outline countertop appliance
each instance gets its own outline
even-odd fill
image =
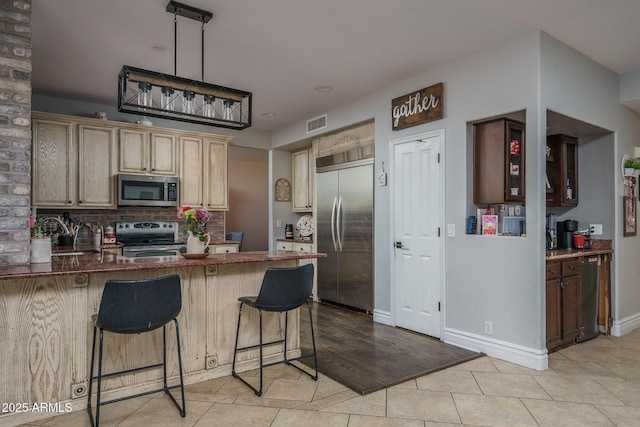
[[[180,254],[180,248],[185,246],[185,242],[176,242],[176,235],[178,227],[175,222],[165,221],[144,222],[142,221],[123,221],[121,222],[116,222],[115,233],[117,242],[123,244],[123,256],[128,257],[146,257],[169,256],[176,256]]]
[[[178,206],[179,194],[179,178],[174,176],[137,175],[133,174],[117,174],[118,206],[141,206],[164,207],[173,207]]]
[[[373,147],[364,147],[345,153],[340,153],[316,159],[317,173],[317,192],[316,235],[318,252],[327,253],[327,258],[318,258],[317,285],[319,299],[337,303],[369,312],[373,309]]]
[[[573,238],[574,232],[578,230],[578,221],[572,220],[567,220],[563,221],[557,222],[557,245],[558,249],[574,249],[574,243]]]
[[[585,341],[596,337],[600,334],[597,323],[599,291],[599,273],[601,256],[592,256],[583,258],[582,275],[582,313],[584,328],[584,332],[583,336],[576,339],[577,342]]]

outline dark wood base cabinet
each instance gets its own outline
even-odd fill
[[[546,343],[548,351],[551,352],[574,344],[576,338],[582,335],[584,330],[582,318],[582,293],[581,270],[581,258],[576,258],[567,260],[547,262],[546,269]]]

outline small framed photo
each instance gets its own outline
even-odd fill
[[[637,231],[637,220],[636,207],[637,201],[636,197],[632,197],[624,196],[623,198],[624,204],[623,208],[624,218],[624,225],[623,236],[635,236]]]

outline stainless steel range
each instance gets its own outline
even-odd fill
[[[176,256],[180,254],[180,248],[186,245],[184,242],[176,242],[178,228],[177,223],[168,221],[140,222],[142,221],[124,221],[120,222],[116,222],[115,232],[116,236],[116,241],[123,244],[123,256],[128,257],[145,257]]]

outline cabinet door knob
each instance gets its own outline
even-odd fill
[[[147,169],[148,168],[144,167],[143,166],[142,171],[146,171]]]

